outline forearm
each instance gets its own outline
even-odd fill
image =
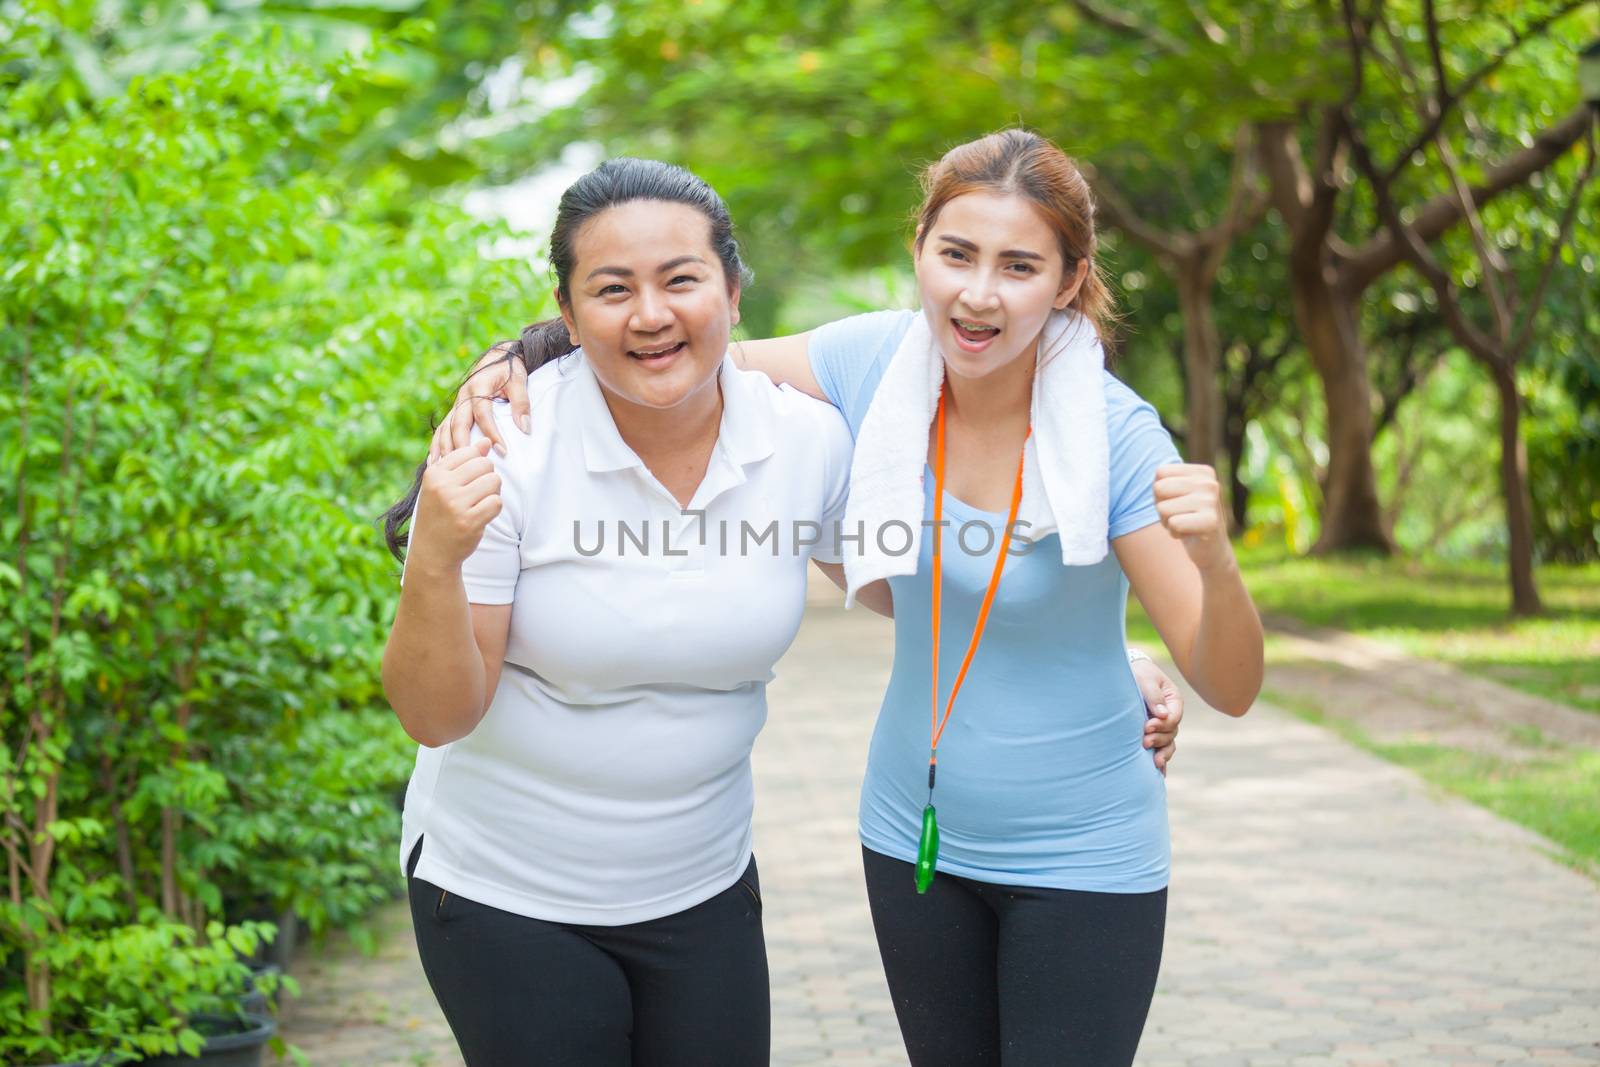
[[[1263,633],[1259,617],[1235,562],[1231,557],[1226,564],[1201,573],[1202,589],[1200,618],[1191,649],[1188,679],[1205,702],[1233,716],[1244,715],[1258,695],[1263,679]]]
[[[812,371],[808,351],[810,332],[771,339],[736,341],[731,347],[736,364],[743,369],[754,370],[765,374],[777,384],[786,384],[817,399],[831,402]]]
[[[894,617],[893,595],[887,580],[878,580],[863,586],[856,595],[856,601],[875,613],[890,618]]]
[[[858,590],[855,601],[875,613],[890,618],[894,618],[893,595],[887,580],[879,580],[869,584]],[[814,560],[815,565],[842,591],[847,591],[848,587],[843,565]]]
[[[467,597],[459,568],[432,570],[415,558],[408,567],[396,615],[383,656],[382,677],[385,693],[408,735],[422,744],[433,748],[465,736],[476,726],[484,713],[486,681],[484,663],[473,632]]]

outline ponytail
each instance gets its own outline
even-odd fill
[[[1068,306],[1083,316],[1094,329],[1104,348],[1108,367],[1113,363],[1116,344],[1115,329],[1119,320],[1114,297],[1107,283],[1098,259],[1092,259],[1082,285]]]
[[[563,319],[556,317],[524,327],[517,340],[498,346],[498,350],[511,357],[520,359],[529,375],[540,367],[576,350]]]

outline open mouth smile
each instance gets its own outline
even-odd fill
[[[632,358],[645,362],[651,362],[668,359],[686,348],[687,341],[680,341],[674,343],[647,348],[633,350],[629,350],[628,355]]]
[[[959,345],[966,351],[977,352],[987,347],[1002,332],[1000,327],[978,321],[959,318],[950,318]]]

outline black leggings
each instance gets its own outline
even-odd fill
[[[408,879],[414,929],[425,973],[469,1067],[684,1067],[714,1063],[731,1067],[766,1067],[770,1053],[770,1002],[758,875],[753,858],[741,879],[716,897],[672,916],[615,927],[566,924],[528,918],[468,900],[414,876]],[[407,865],[414,872],[421,843]]]
[[[912,1067],[1037,1067],[1125,1067],[1132,1064],[1153,995],[1163,944],[1167,891],[1121,894],[993,885],[939,872],[925,896],[915,893],[914,865],[863,848],[869,903],[891,995]]]

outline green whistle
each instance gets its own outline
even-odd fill
[[[918,894],[925,894],[934,879],[939,847],[939,834],[934,806],[930,805],[925,807],[922,817],[922,827],[916,866],[916,886]]]

